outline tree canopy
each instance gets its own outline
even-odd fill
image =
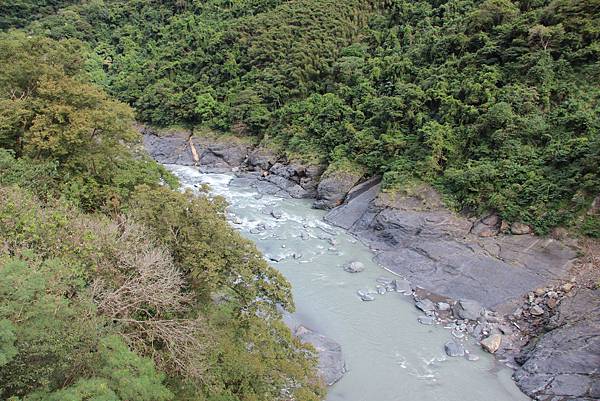
[[[542,0],[538,1],[486,0],[277,1],[272,0],[143,2],[99,0],[65,8],[30,25],[28,30],[55,38],[83,40],[91,46],[101,70],[95,77],[111,94],[135,107],[138,119],[157,125],[199,125],[258,137],[291,153],[330,162],[349,157],[384,178],[384,185],[391,190],[411,180],[428,181],[444,193],[450,205],[471,213],[498,212],[504,220],[531,223],[539,233],[547,233],[553,226],[579,224],[592,199],[598,194],[599,126],[599,1]]]

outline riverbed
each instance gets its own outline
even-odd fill
[[[312,208],[309,200],[287,199],[260,194],[244,180],[237,180],[233,174],[203,174],[193,167],[168,165],[169,169],[179,178],[183,186],[194,189],[198,184],[209,184],[212,193],[224,196],[229,202],[228,214],[232,225],[244,236],[253,241],[271,263],[290,281],[297,310],[293,317],[305,326],[329,337],[341,344],[348,373],[330,388],[326,401],[481,401],[485,400],[504,401],[529,400],[518,389],[511,378],[512,371],[498,362],[467,337],[454,340],[462,343],[475,361],[461,357],[451,358],[444,351],[444,344],[453,338],[451,331],[438,324],[425,325],[418,322],[419,312],[409,296],[396,292],[374,295],[374,301],[363,302],[356,291],[376,293],[377,279],[394,277],[372,261],[374,253],[343,230],[332,226],[323,221],[324,212]],[[343,266],[352,261],[360,261],[366,270],[354,274],[344,271]]]

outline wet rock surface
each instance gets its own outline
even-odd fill
[[[315,332],[301,325],[294,330],[294,335],[299,338],[304,342],[311,344],[315,348],[319,355],[319,361],[318,368],[320,374],[327,385],[332,385],[338,381],[343,376],[346,371],[345,363],[343,358],[341,346],[333,340],[321,334]]]

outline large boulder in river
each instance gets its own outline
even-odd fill
[[[364,264],[358,261],[352,261],[344,266],[344,270],[347,272],[352,273],[357,273],[362,272],[365,268]]]
[[[547,400],[591,401],[600,399],[600,289],[591,290],[583,289],[573,296],[564,298],[560,304],[557,313],[550,321],[544,334],[523,351],[517,360],[522,366],[515,372],[514,377],[520,389],[534,399]]]
[[[315,332],[300,324],[295,330],[294,335],[304,342],[312,345],[318,353],[319,357],[319,362],[318,367],[319,373],[327,385],[332,385],[338,381],[345,374],[346,370],[345,363],[343,358],[341,346],[333,340],[321,334]]]
[[[338,169],[332,168],[325,172],[318,185],[316,200],[312,206],[318,209],[330,209],[341,204],[348,193],[361,179],[364,174],[362,171],[353,169]]]

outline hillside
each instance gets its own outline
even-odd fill
[[[255,136],[293,156],[330,162],[349,159],[384,177],[384,184],[391,190],[414,180],[428,181],[443,192],[449,205],[469,213],[498,212],[503,219],[531,224],[542,235],[559,225],[576,226],[588,235],[600,236],[598,217],[584,214],[598,192],[599,138],[599,2],[557,0],[516,3],[509,0],[395,1],[244,1],[229,3],[218,1],[127,2],[106,0],[82,3],[32,24],[28,30],[58,39],[77,38],[87,42],[98,56],[95,80],[120,99],[134,106],[139,120],[161,126],[203,126]]]
[[[6,400],[108,400],[165,401],[171,399],[209,401],[271,399],[319,400],[323,392],[320,379],[315,374],[315,351],[300,343],[283,323],[277,306],[294,310],[289,282],[265,262],[256,247],[231,228],[226,220],[224,199],[178,191],[178,180],[140,151],[140,135],[133,130],[133,111],[90,83],[90,55],[80,41],[60,41],[13,32],[0,36],[0,148],[0,398]]]

